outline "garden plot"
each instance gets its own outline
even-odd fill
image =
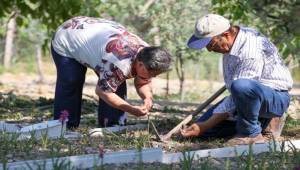
[[[225,147],[225,139],[213,139],[203,140],[195,139],[189,140],[183,139],[179,136],[174,136],[169,143],[162,143],[155,140],[154,132],[148,124],[148,118],[139,119],[132,117],[128,119],[129,124],[144,124],[146,128],[132,131],[130,130],[124,130],[121,132],[104,132],[102,136],[91,136],[89,131],[97,126],[95,112],[97,105],[95,101],[89,100],[84,100],[83,107],[82,124],[74,131],[81,134],[81,138],[74,138],[60,137],[56,139],[51,139],[45,136],[40,139],[33,137],[27,139],[21,142],[17,140],[19,135],[8,136],[5,132],[1,134],[0,147],[0,156],[2,165],[17,162],[31,160],[59,158],[69,156],[90,154],[99,155],[99,145],[103,146],[106,154],[110,154],[114,152],[129,150],[134,150],[138,151],[144,148],[161,148],[167,154],[185,152],[195,150],[213,149]],[[0,107],[4,114],[0,115],[2,120],[9,120],[13,123],[17,123],[23,125],[38,123],[52,118],[51,111],[51,107],[45,107],[52,104],[54,100],[41,98],[37,99],[32,99],[25,96],[16,96],[13,93],[0,96]],[[198,105],[189,105],[189,107],[185,107],[176,102],[166,105],[162,102],[156,102],[149,118],[154,123],[160,134],[165,134],[171,129],[193,110]],[[297,160],[294,155],[299,153],[296,151],[291,153],[283,152],[272,153],[274,157],[270,158],[270,155],[264,154],[260,157],[252,157],[252,162],[263,160],[257,158],[262,158],[275,160],[279,157],[287,157],[277,161],[284,165],[288,163],[292,165],[296,165]],[[285,138],[290,139],[294,138],[299,140],[299,130],[300,124],[298,120],[288,119],[283,134]],[[197,162],[192,165],[206,166],[210,165],[212,160],[216,165],[226,163],[227,159],[211,158],[202,158]],[[242,162],[250,158],[244,157],[230,158],[230,163],[236,164],[240,161]],[[152,168],[156,166],[161,167],[165,166],[169,168],[169,165],[151,163],[144,166]],[[180,170],[185,163],[181,162],[174,165]],[[127,166],[140,166],[136,163],[132,163]],[[191,158],[180,157],[187,161]],[[295,112],[299,112],[299,108],[296,108]],[[296,97],[294,100],[299,101]],[[290,161],[285,160],[290,158]]]
[[[102,169],[108,164],[113,164],[108,167],[111,168],[117,168],[121,164],[135,163],[135,165],[138,165],[138,169],[144,169],[144,166],[150,166],[152,168],[155,166],[160,165],[159,170],[162,166],[171,165],[172,169],[174,164],[180,164],[178,168],[185,169],[204,167],[208,168],[229,169],[231,168],[236,169],[245,168],[251,166],[258,168],[278,166],[282,169],[298,168],[298,151],[300,147],[300,140],[293,140],[295,141],[283,142],[272,142],[263,144],[243,145],[232,147],[192,151],[179,153],[163,153],[162,148],[156,148],[133,150],[125,151],[121,152],[105,153],[102,147],[99,145],[99,153],[97,154],[82,155],[38,160],[23,161],[12,163],[2,164],[3,169],[22,169],[26,167],[28,169],[87,169],[91,168],[96,169],[100,168]],[[227,158],[226,162],[226,167],[216,164],[216,161],[221,158]],[[204,158],[209,158],[215,161],[215,164],[209,166],[208,162],[200,162]],[[260,159],[255,159],[255,157],[264,158],[262,162]],[[276,158],[275,159],[266,160],[266,158]],[[244,156],[246,159],[242,162],[238,162],[243,160]],[[231,162],[228,158],[234,158]],[[253,163],[261,163],[257,166]],[[262,154],[263,153],[270,153],[270,155]],[[279,160],[281,164],[275,163]],[[132,168],[132,165],[125,168]],[[277,157],[283,155],[281,158]],[[146,163],[153,163],[149,165]]]
[[[43,135],[47,135],[48,139],[57,138],[65,134],[66,127],[64,123],[63,125],[59,120],[49,120],[51,121],[46,121],[44,122],[31,125],[23,127],[18,124],[13,124],[7,123],[3,121],[0,122],[0,132],[14,133],[19,134],[19,136],[17,140],[23,140],[28,139],[31,137],[33,137],[37,139],[41,139]]]

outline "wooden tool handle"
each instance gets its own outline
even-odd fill
[[[165,135],[161,136],[161,140],[164,141],[168,140],[172,135],[178,132],[181,128],[192,120],[192,118],[198,114],[205,108],[213,101],[218,97],[226,90],[226,86],[224,85],[215,93],[208,99],[196,109],[193,113],[188,116],[175,127]]]
[[[165,135],[161,136],[161,140],[164,141],[168,140],[171,136],[179,131],[182,127],[183,126],[190,122],[192,120],[193,116],[191,113],[189,116],[188,116],[175,127]]]
[[[215,93],[208,99],[202,104],[192,113],[193,115],[194,116],[198,114],[204,109],[212,102],[218,97],[226,90],[226,86],[225,85],[223,86]]]

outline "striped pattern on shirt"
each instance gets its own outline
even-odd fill
[[[284,64],[283,60],[282,60],[276,47],[270,40],[260,33],[253,29],[244,27],[240,27],[239,32],[231,49],[230,53],[223,55],[223,69],[224,79],[227,89],[231,90],[230,89],[232,81],[239,79],[249,79],[256,80],[262,84],[276,90],[290,90],[292,87],[293,81],[290,73],[288,69]],[[231,97],[232,96],[228,96],[219,106],[214,109],[214,113],[233,113],[235,110],[235,106]]]

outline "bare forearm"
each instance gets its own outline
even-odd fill
[[[152,101],[152,93],[151,80],[147,80],[141,79],[138,77],[137,76],[134,80],[134,84],[137,92],[140,97],[144,100],[145,99],[151,99]]]
[[[143,99],[151,99],[153,98],[152,93],[152,89],[150,85],[148,84],[142,86],[138,88],[137,87],[137,92],[139,96]]]
[[[153,101],[152,101],[153,99],[152,94],[152,90],[150,84],[146,84],[144,85],[139,88],[137,88],[137,92],[141,98],[142,98],[144,103],[144,107],[146,107],[147,111],[150,111],[153,105]]]
[[[213,128],[215,126],[219,123],[227,119],[228,117],[228,113],[224,113],[220,114],[215,114],[210,117],[207,121],[197,123],[198,127],[199,125],[200,131],[200,135],[209,129]]]
[[[99,88],[98,86],[96,89],[96,94],[103,100],[108,104],[115,108],[131,113],[135,111],[133,111],[133,106],[132,106],[127,102],[114,93],[107,94],[107,93],[102,92]]]

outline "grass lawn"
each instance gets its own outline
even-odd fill
[[[83,106],[81,126],[75,130],[83,134],[82,138],[69,140],[65,138],[60,138],[52,141],[45,136],[39,141],[33,137],[27,140],[21,141],[17,141],[18,133],[10,136],[5,132],[0,133],[0,151],[1,163],[6,163],[24,160],[38,159],[76,155],[98,153],[99,144],[104,145],[106,152],[154,147],[161,147],[168,152],[185,152],[191,150],[195,150],[221,147],[225,146],[225,139],[219,139],[202,140],[196,139],[186,140],[176,135],[171,142],[167,144],[156,141],[154,133],[151,128],[142,131],[126,132],[120,134],[112,133],[107,134],[103,137],[92,137],[88,134],[88,130],[97,126],[96,115],[97,102],[93,100],[83,99]],[[254,169],[290,169],[300,165],[300,154],[298,150],[292,150],[292,152],[272,152],[255,156],[243,156],[227,159],[216,159],[212,158],[200,159],[193,158],[190,162],[191,157],[184,160],[179,164],[169,165],[145,164],[142,165],[145,169],[153,169],[158,166],[161,169],[184,169],[191,166],[197,169],[207,169],[225,169],[224,164],[229,169],[248,169],[251,167]],[[35,123],[52,118],[52,113],[53,99],[40,98],[34,99],[27,96],[20,96],[13,93],[0,94],[0,120],[6,120],[23,125]],[[190,106],[184,107],[179,103],[174,102],[173,105],[163,105],[156,104],[153,109],[151,119],[160,133],[164,134],[170,130],[195,108],[195,106]],[[288,118],[282,135],[287,139],[299,139],[300,121],[294,119]],[[147,118],[141,119],[130,117],[129,123],[147,123]],[[124,165],[118,166],[114,165],[116,169],[134,166],[138,169],[141,165]],[[98,169],[104,167],[94,167]],[[110,166],[104,165],[108,168]]]

